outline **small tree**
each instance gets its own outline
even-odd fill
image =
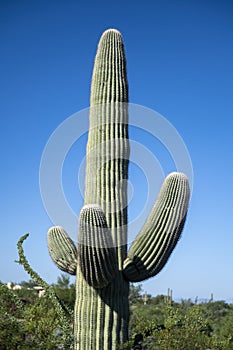
[[[59,288],[69,288],[70,280],[70,279],[69,275],[63,273],[57,278],[57,282],[56,286]]]
[[[34,280],[30,279],[29,281],[21,281],[20,285],[25,288],[27,288],[31,289],[36,286],[37,286],[36,282]]]

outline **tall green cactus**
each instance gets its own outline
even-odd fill
[[[125,342],[128,338],[129,306],[128,298],[129,292],[129,282],[142,281],[157,274],[166,263],[181,234],[186,216],[189,198],[189,186],[186,176],[181,173],[172,173],[166,178],[156,202],[143,228],[127,253],[127,188],[129,149],[128,130],[128,113],[127,109],[128,95],[128,88],[124,47],[121,35],[117,30],[111,29],[104,32],[99,43],[94,66],[91,89],[90,125],[87,145],[85,191],[85,204],[80,214],[79,223],[78,248],[77,249],[62,227],[52,227],[48,233],[48,245],[51,257],[60,269],[71,274],[76,274],[76,295],[74,329],[74,349],[87,350],[116,349],[119,343]]]

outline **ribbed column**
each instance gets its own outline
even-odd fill
[[[128,132],[128,113],[127,109],[128,95],[128,88],[126,72],[126,65],[123,42],[121,35],[117,30],[107,30],[102,36],[99,43],[94,65],[91,88],[91,103],[89,131],[87,148],[86,163],[85,204],[98,204],[102,209],[106,216],[107,222],[112,234],[113,243],[117,248],[117,252],[119,268],[122,268],[123,261],[126,255],[127,233],[127,188],[129,149]]]
[[[119,344],[127,341],[128,333],[129,312],[128,299],[129,287],[128,283],[124,280],[122,272],[118,271],[117,275],[111,283],[107,287],[99,289],[91,287],[86,281],[80,269],[78,269],[77,276],[75,315],[74,336],[75,350],[111,350],[118,349]]]
[[[91,89],[91,98],[90,121],[86,156],[85,207],[80,216],[80,226],[78,242],[78,260],[76,290],[75,319],[75,350],[110,350],[117,349],[119,345],[127,340],[128,336],[129,306],[128,298],[129,284],[124,278],[122,272],[123,262],[126,258],[127,240],[127,188],[129,149],[128,132],[128,113],[127,109],[128,95],[128,87],[126,73],[126,66],[123,42],[121,35],[117,30],[112,29],[103,33],[99,43],[94,66]],[[95,245],[99,242],[108,241],[107,245],[113,245],[102,251]],[[103,228],[107,229],[104,233]]]

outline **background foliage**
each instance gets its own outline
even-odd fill
[[[161,295],[153,297],[142,292],[142,285],[131,285],[130,292],[131,315],[130,328],[130,341],[121,349],[174,350],[204,350],[208,349],[215,350],[233,350],[233,305],[220,301],[212,301],[198,304],[189,300],[183,300],[179,303],[172,301],[169,296]],[[67,345],[63,343],[61,321],[51,300],[46,295],[39,299],[37,293],[32,287],[36,284],[31,280],[27,282],[21,282],[22,289],[13,291],[8,289],[2,282],[0,286],[0,350],[29,349],[65,349]],[[58,277],[57,283],[51,286],[60,300],[72,308],[75,301],[75,286],[69,282],[69,278],[65,273]],[[72,318],[70,318],[70,334],[72,334]]]

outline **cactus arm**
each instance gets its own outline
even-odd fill
[[[166,263],[180,237],[184,225],[188,207],[189,195],[189,188],[188,181],[185,175],[181,173],[171,173],[165,180],[157,200],[144,226],[139,234],[136,238],[128,253],[128,256],[124,262],[124,267],[123,272],[126,278],[131,282],[138,282],[154,276],[159,273]]]
[[[61,226],[55,226],[50,228],[47,234],[47,240],[49,252],[52,259],[59,269],[68,273],[72,275],[76,275],[77,263],[77,249],[73,242],[66,232]]]
[[[79,223],[78,262],[83,275],[88,284],[96,288],[102,288],[107,286],[115,277],[118,271],[116,253],[115,247],[113,247],[113,242],[111,232],[108,228],[105,215],[99,206],[95,205],[87,205],[82,208],[80,215]]]

